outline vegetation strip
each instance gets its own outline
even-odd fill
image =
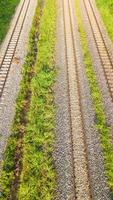
[[[41,14],[40,3],[40,1],[39,1],[33,22],[32,29],[30,33],[29,40],[29,46],[28,53],[26,57],[25,63],[23,67],[23,79],[21,83],[20,90],[17,101],[15,118],[14,120],[13,129],[13,133],[9,138],[6,150],[4,157],[3,169],[2,174],[0,180],[1,186],[0,191],[1,189],[0,199],[6,199],[11,198],[15,199],[16,198],[16,194],[18,187],[19,180],[22,167],[22,158],[23,140],[23,136],[25,131],[26,119],[26,112],[28,111],[30,98],[31,95],[30,84],[33,74],[33,66],[36,61],[37,46],[37,42],[36,39],[38,38],[40,14]]]
[[[77,0],[75,0],[75,6],[78,23],[79,33],[80,31],[80,37],[83,53],[83,58],[85,66],[85,69],[87,77],[89,84],[91,94],[93,102],[93,106],[95,111],[95,125],[97,129],[100,134],[100,138],[103,151],[105,167],[105,173],[107,177],[108,181],[108,184],[111,190],[112,194],[113,194],[113,153],[113,149],[111,144],[110,133],[110,128],[111,127],[107,126],[105,113],[103,108],[101,96],[98,86],[95,73],[94,71],[92,62],[90,54],[88,47],[87,41],[87,37],[85,32],[81,16],[79,5],[79,1]]]
[[[23,165],[23,170],[22,170],[20,186],[18,195],[18,199],[23,199],[27,200],[34,199],[41,199],[48,200],[54,199],[55,179],[55,174],[52,155],[53,150],[54,132],[53,134],[54,128],[54,112],[55,110],[53,100],[53,87],[55,76],[54,61],[55,39],[56,23],[55,21],[56,17],[56,13],[55,0],[46,0],[40,24],[40,34],[38,44],[38,52],[37,61],[35,67],[35,74],[32,80],[31,87],[32,94],[29,112],[28,115],[28,121],[24,138]]]
[[[9,1],[5,0],[1,0],[0,3],[0,45],[3,40],[8,30],[11,19],[13,14],[14,14],[16,6],[17,6],[20,1],[21,0],[7,0]]]
[[[109,35],[113,43],[113,1],[111,0],[112,1],[108,0],[110,1],[100,0],[96,0],[96,3],[98,8],[100,12],[105,25]]]

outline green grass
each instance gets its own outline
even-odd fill
[[[20,1],[21,0],[0,0],[0,45],[3,40],[8,30],[10,22],[12,18],[13,13],[14,14],[16,6],[17,6]]]
[[[105,25],[109,35],[112,41],[113,41],[113,0],[106,0],[108,1],[104,0],[96,0],[96,3],[98,8],[100,12]]]
[[[23,67],[23,79],[21,85],[16,107],[16,113],[13,126],[13,133],[9,139],[4,158],[3,168],[2,175],[0,179],[1,191],[1,200],[7,199],[10,193],[11,188],[11,184],[14,177],[14,159],[15,150],[18,144],[20,132],[22,131],[24,132],[22,144],[22,157],[20,161],[20,166],[22,166],[21,174],[20,179],[20,184],[18,189],[17,196],[19,200],[50,200],[54,199],[56,180],[54,165],[52,154],[53,153],[54,135],[54,120],[55,110],[53,92],[53,87],[55,79],[56,74],[54,66],[55,37],[56,27],[56,9],[55,0],[45,0],[44,7],[40,21],[39,36],[38,44],[34,37],[37,35],[36,26],[37,28],[37,13],[35,16],[34,24],[30,36],[29,47],[29,51],[27,56],[26,61]],[[37,58],[35,52],[36,46],[37,44],[38,52]],[[36,62],[34,61],[36,56]],[[25,112],[27,108],[27,114]]]
[[[31,87],[32,94],[29,112],[28,115],[28,123],[26,128],[26,132],[24,137],[23,166],[23,170],[22,170],[20,186],[18,195],[18,199],[33,200],[35,199],[40,200],[50,200],[54,199],[55,179],[55,173],[52,155],[53,151],[54,131],[54,115],[55,110],[53,100],[53,88],[55,76],[54,61],[55,39],[55,29],[56,22],[55,24],[56,13],[55,0],[46,0],[40,24],[40,34],[38,44],[38,52],[37,61],[35,67],[35,74],[32,80]]]
[[[105,172],[108,182],[108,184],[113,194],[113,149],[111,143],[110,132],[110,128],[107,124],[106,121],[106,117],[104,111],[103,105],[102,104],[101,93],[100,93],[96,78],[89,50],[87,41],[87,37],[85,32],[83,22],[82,22],[80,10],[79,5],[79,1],[77,0],[75,0],[75,6],[78,23],[78,26],[80,34],[80,38],[82,47],[83,55],[83,59],[85,66],[86,75],[89,83],[90,91],[93,103],[93,107],[95,112],[95,126],[98,131],[100,135],[100,139],[104,157],[105,168]]]

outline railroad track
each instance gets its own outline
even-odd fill
[[[110,95],[112,99],[113,102],[113,63],[107,47],[105,42],[103,34],[100,28],[99,21],[98,23],[98,18],[94,10],[93,6],[93,2],[90,0],[83,0],[85,9],[87,14],[87,15],[91,28],[94,39],[97,49],[100,59],[103,69],[106,80],[108,87]]]
[[[23,0],[22,3],[22,4],[19,11],[15,24],[11,35],[7,46],[5,51],[4,55],[0,64],[0,97],[1,99],[4,90],[5,84],[7,80],[11,65],[12,64],[15,53],[18,43],[23,27],[26,17],[27,13],[30,3],[31,0]]]
[[[62,0],[63,14],[64,27],[65,43],[65,51],[66,59],[67,71],[67,75],[69,103],[70,122],[71,126],[71,143],[72,147],[73,167],[73,182],[75,190],[74,192],[75,194],[75,199],[82,200],[92,200],[90,188],[88,167],[87,158],[87,153],[86,148],[87,150],[85,139],[84,128],[83,115],[81,107],[81,106],[80,83],[78,69],[78,56],[79,56],[77,51],[75,30],[74,11],[74,6],[72,0]]]

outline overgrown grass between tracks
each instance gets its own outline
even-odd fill
[[[55,76],[54,60],[55,40],[55,27],[56,11],[55,0],[45,0],[44,7],[42,14],[41,19],[39,18],[41,10],[40,9],[40,2],[44,1],[37,1],[39,2],[34,19],[29,41],[29,50],[23,68],[23,79],[21,83],[20,90],[17,100],[16,109],[16,113],[13,126],[13,132],[8,141],[5,154],[4,159],[2,174],[0,180],[0,199],[4,200],[12,196],[15,191],[17,193],[15,198],[28,200],[37,199],[37,200],[42,199],[47,200],[54,199],[55,179],[55,173],[53,160],[52,155],[53,150],[54,134],[54,114],[55,110],[53,100],[53,87]],[[37,33],[38,35],[38,43],[37,40]],[[38,49],[38,54],[36,50],[36,49]],[[40,21],[40,27],[39,24],[39,19]]]
[[[16,6],[17,6],[20,1],[21,0],[0,0],[0,45],[3,40],[8,30],[11,19],[15,11]]]
[[[89,83],[90,91],[92,97],[94,110],[95,112],[95,125],[100,135],[100,139],[103,151],[105,167],[105,173],[107,177],[108,183],[109,186],[113,194],[113,149],[111,143],[110,132],[110,128],[107,124],[106,121],[106,117],[104,111],[104,109],[102,103],[102,99],[97,82],[95,73],[93,67],[92,61],[88,46],[87,38],[82,20],[79,5],[79,1],[77,0],[75,0],[75,9],[78,22],[78,26],[80,34],[80,38],[82,47],[83,55],[83,60],[85,65],[85,69],[87,77]]]
[[[96,3],[102,17],[103,21],[105,25],[109,35],[113,43],[113,0],[106,0],[108,1],[104,0],[96,0]]]
[[[41,200],[39,199],[46,200],[50,200],[54,199],[55,179],[55,173],[53,160],[52,155],[53,150],[54,132],[54,119],[55,109],[53,101],[53,87],[55,78],[54,57],[55,44],[56,20],[56,9],[55,0],[45,0],[45,4],[40,24],[40,32],[38,44],[38,52],[37,61],[35,67],[35,73],[31,83],[31,88],[32,94],[29,112],[28,113],[28,121],[24,138],[23,164],[23,168],[21,176],[20,185],[18,196],[18,199],[29,200],[33,199]]]

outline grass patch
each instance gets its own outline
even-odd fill
[[[6,150],[4,155],[3,168],[0,179],[0,199],[3,200],[9,199],[12,195],[16,195],[17,190],[18,184],[17,182],[15,188],[13,188],[15,182],[15,178],[18,178],[19,181],[22,165],[22,154],[23,148],[23,134],[25,134],[26,117],[26,113],[28,110],[29,103],[31,90],[30,85],[33,74],[34,69],[33,68],[36,61],[36,56],[37,50],[36,52],[37,46],[37,42],[36,40],[38,36],[39,28],[40,15],[41,15],[40,1],[37,2],[39,2],[37,6],[36,12],[34,18],[32,27],[29,38],[29,44],[28,53],[25,60],[25,65],[24,63],[22,74],[23,78],[20,87],[20,91],[17,99],[16,108],[16,112],[12,130],[12,133],[8,140]],[[18,158],[15,158],[17,154]],[[18,165],[16,167],[16,165],[18,161]],[[16,197],[12,199],[16,199]]]
[[[35,67],[35,73],[31,83],[31,88],[32,94],[29,112],[28,113],[28,121],[26,129],[26,132],[24,136],[23,157],[23,168],[21,176],[20,185],[18,196],[18,199],[28,200],[35,199],[39,200],[41,199],[46,200],[50,200],[54,199],[55,179],[55,174],[53,160],[52,155],[53,151],[54,131],[54,115],[55,110],[53,100],[53,86],[55,78],[54,59],[55,42],[56,12],[55,0],[45,0],[45,4],[40,24],[40,34],[38,44],[38,52],[37,61]]]
[[[83,60],[85,65],[85,69],[87,77],[89,84],[91,96],[93,101],[93,105],[95,113],[95,125],[100,135],[100,138],[103,151],[105,167],[105,173],[107,177],[108,181],[108,183],[113,195],[113,149],[111,143],[110,132],[110,128],[111,127],[107,126],[105,112],[104,114],[104,109],[102,104],[101,93],[100,93],[96,78],[95,72],[94,71],[92,62],[88,46],[86,33],[85,32],[84,26],[82,21],[81,16],[79,5],[79,0],[75,0],[75,6],[78,23],[78,25],[80,36],[81,43],[82,47],[83,55]]]
[[[8,30],[10,22],[12,18],[13,13],[14,14],[16,6],[17,6],[20,1],[21,0],[0,0],[0,45],[3,40]]]
[[[108,1],[104,0],[96,0],[96,3],[99,10],[101,14],[102,18],[107,30],[110,37],[113,43],[113,0],[106,0]]]

